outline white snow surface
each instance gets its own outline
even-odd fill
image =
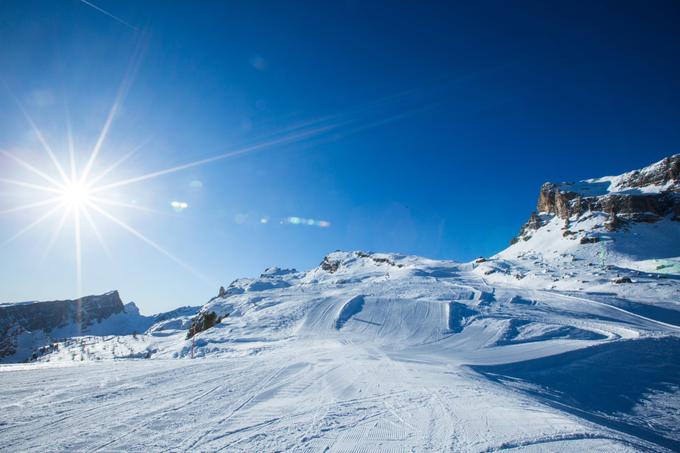
[[[554,226],[484,262],[459,263],[395,254],[337,252],[326,256],[327,265],[304,272],[270,269],[257,278],[237,280],[200,310],[224,317],[221,323],[186,339],[191,316],[180,312],[165,317],[140,336],[73,337],[35,363],[0,366],[0,451],[428,451],[482,452],[491,451],[671,451],[680,449],[679,429],[680,373],[674,364],[680,353],[680,275],[669,266],[657,271],[646,254],[614,247],[602,263],[600,243],[572,246],[574,241],[563,238],[558,220]],[[640,272],[626,264],[644,263],[655,270]],[[630,276],[631,283],[613,283],[622,276]],[[625,375],[639,366],[644,374]],[[678,223],[656,226],[670,229]]]

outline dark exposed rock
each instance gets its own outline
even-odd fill
[[[189,339],[198,333],[207,330],[211,328],[217,324],[221,323],[223,319],[229,316],[228,313],[223,316],[218,316],[216,312],[212,311],[208,312],[201,312],[193,319],[186,338]]]
[[[400,268],[402,268],[404,264],[394,262],[393,260],[387,257],[376,256],[372,253],[368,253],[363,251],[357,251],[355,253],[357,257],[370,259],[377,264],[386,264]]]
[[[564,191],[560,190],[559,184],[551,183],[544,183],[540,190],[537,206],[537,211],[554,214],[563,219],[570,219],[572,212],[571,205],[571,201],[582,198],[577,193]],[[580,207],[580,202],[576,204]]]
[[[623,277],[619,277],[613,280],[612,279],[613,283],[619,284],[628,283],[632,283],[632,281],[629,277],[625,276]]]
[[[514,244],[520,240],[528,240],[533,232],[533,231],[537,230],[543,226],[544,222],[541,218],[536,212],[532,212],[532,213],[529,219],[521,228],[519,233],[517,237],[513,238],[510,242],[510,244]]]
[[[337,271],[340,265],[340,261],[336,260],[330,260],[326,255],[320,265],[321,269],[330,273],[333,273]]]
[[[123,312],[125,308],[117,290],[103,295],[89,296],[74,300],[65,300],[45,302],[32,302],[0,305],[0,358],[14,354],[16,350],[16,337],[23,332],[43,331],[48,333],[54,330],[74,323],[84,330],[95,322],[100,322],[112,315]]]
[[[605,229],[610,232],[616,231],[626,226],[627,221],[622,219],[621,217],[614,213],[610,215],[609,221],[604,224]]]
[[[226,291],[224,287],[222,286],[221,285],[219,289],[218,296],[219,298],[223,298],[226,294]]]
[[[626,220],[650,222],[680,210],[680,197],[677,193],[669,191],[650,194],[612,194],[589,197],[582,197],[575,193],[560,190],[558,185],[551,183],[547,183],[542,186],[537,207],[540,212],[554,214],[563,219],[578,218],[584,213],[590,211],[599,211],[607,213],[611,216],[620,216]]]
[[[597,243],[601,240],[600,239],[599,237],[582,237],[579,242],[581,243],[579,244],[586,244]]]
[[[376,263],[379,264],[387,264],[391,266],[395,266],[400,268],[404,266],[400,263],[396,263],[392,260],[388,258],[382,257],[376,257],[374,256],[370,258]]]

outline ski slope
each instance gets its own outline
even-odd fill
[[[645,442],[579,419],[489,381],[470,370],[433,357],[386,353],[382,348],[334,339],[326,341],[301,341],[294,347],[285,347],[248,357],[194,360],[159,360],[94,363],[72,366],[17,367],[3,370],[2,402],[3,423],[0,447],[3,451],[314,451],[491,451],[502,448],[521,447],[525,451],[588,450],[631,451],[648,446]]]
[[[219,325],[186,339],[186,324],[167,320],[140,336],[105,337],[96,342],[76,341],[40,358],[41,363],[6,365],[0,368],[0,450],[59,451],[413,451],[670,451],[680,449],[678,406],[680,331],[677,307],[680,286],[676,277],[639,274],[633,287],[609,282],[619,270],[601,269],[603,279],[590,282],[596,290],[549,290],[505,282],[513,270],[507,259],[462,264],[401,255],[336,252],[325,259],[337,266],[333,273],[320,267],[306,272],[268,271],[258,278],[238,280],[201,309],[227,316]],[[637,361],[647,357],[644,376],[627,373]],[[533,270],[548,283],[553,277],[536,263]],[[592,397],[565,383],[583,382]],[[136,343],[143,354],[129,356]],[[646,297],[622,299],[625,292]],[[650,302],[653,294],[666,308]],[[607,394],[613,386],[625,394]],[[611,405],[618,397],[625,403]]]

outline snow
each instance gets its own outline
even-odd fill
[[[657,411],[652,401],[679,401],[680,375],[660,361],[653,373],[673,385],[661,386],[653,379],[637,379],[629,392],[638,401],[627,406],[606,407],[584,400],[577,386],[564,385],[560,377],[573,371],[551,365],[572,354],[618,344],[612,356],[630,356],[638,344],[680,337],[680,286],[675,275],[637,276],[620,300],[620,286],[610,280],[624,271],[617,267],[588,266],[588,244],[570,251],[577,259],[510,249],[483,263],[457,263],[396,254],[331,253],[326,261],[338,263],[333,273],[317,267],[307,272],[266,272],[257,278],[236,280],[223,296],[212,299],[200,310],[229,316],[214,327],[187,339],[185,334],[195,310],[186,309],[162,317],[142,335],[76,337],[60,344],[59,350],[40,357],[38,364],[1,366],[0,450],[40,450],[137,451],[191,450],[212,451],[489,451],[504,449],[531,451],[665,451],[679,448],[676,405]],[[572,361],[578,370],[582,361],[591,365],[593,392],[605,392],[608,387],[597,373],[621,372],[613,363],[588,353]],[[573,275],[558,289],[550,290],[556,270]],[[589,280],[580,291],[569,289],[577,279]],[[640,420],[649,416],[655,421],[640,429]],[[514,274],[520,271],[528,275],[519,281]]]
[[[335,252],[326,256],[320,266],[301,273],[293,269],[267,268],[259,277],[238,279],[201,307],[185,307],[147,319],[143,333],[131,335],[132,323],[114,335],[107,335],[118,320],[113,317],[86,334],[60,341],[30,364],[0,365],[0,450],[5,451],[451,451],[461,452],[520,451],[680,451],[680,223],[667,218],[654,223],[632,223],[616,231],[607,231],[605,213],[591,212],[568,221],[542,213],[543,226],[495,256],[466,263],[387,253]],[[570,189],[599,196],[624,190],[631,174],[590,180],[570,185]],[[189,339],[187,333],[195,316],[214,312],[221,322]],[[638,190],[653,192],[664,188],[649,187]]]
[[[4,421],[0,443],[1,450],[49,450],[128,451],[351,451],[489,451],[512,446],[528,446],[540,451],[558,446],[579,450],[598,447],[605,450],[630,451],[643,443],[533,402],[530,398],[502,388],[472,372],[424,357],[417,362],[397,358],[375,347],[352,342],[303,340],[295,348],[282,348],[251,357],[193,360],[158,360],[92,363],[73,367],[42,367],[31,370],[3,368],[0,396]],[[35,382],[44,382],[37,392]]]

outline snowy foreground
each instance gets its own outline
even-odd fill
[[[146,335],[103,338],[86,344],[71,343],[41,358],[42,363],[5,365],[0,368],[0,451],[218,451],[490,451],[508,449],[527,451],[663,451],[680,450],[680,317],[676,305],[680,298],[680,286],[674,276],[579,265],[551,267],[551,261],[496,259],[480,263],[459,264],[406,256],[356,253],[331,253],[323,266],[303,273],[272,269],[256,279],[240,279],[201,310],[230,316],[194,337],[195,359],[190,359],[192,342],[173,320],[152,328]],[[569,280],[590,287],[580,291],[542,289],[560,273],[569,273]],[[115,350],[127,352],[135,348],[152,352],[149,359],[103,360]],[[534,270],[524,287],[506,282],[515,268],[527,273],[529,262]],[[616,284],[610,280],[625,272],[635,277],[634,283]],[[76,349],[86,360],[72,361]]]
[[[123,306],[116,292],[93,298],[92,323],[45,324],[33,329],[22,314],[35,307],[5,309],[4,362],[26,362],[0,365],[0,451],[345,451],[352,452],[449,451],[456,452],[519,451],[680,451],[680,154],[624,175],[542,187],[537,209],[510,247],[491,258],[459,263],[394,254],[337,251],[326,256],[320,266],[305,272],[270,267],[260,277],[238,279],[201,307],[185,307],[152,317],[143,317],[130,305]],[[79,332],[66,339],[63,332]]]
[[[388,354],[379,348],[338,341],[302,341],[294,347],[287,347],[255,357],[199,360],[193,362],[173,360],[116,362],[63,367],[45,367],[4,372],[2,389],[3,413],[2,451],[32,450],[87,451],[278,451],[483,451],[524,446],[524,451],[613,451],[634,451],[651,445],[571,414],[486,379],[469,370],[431,356]]]

